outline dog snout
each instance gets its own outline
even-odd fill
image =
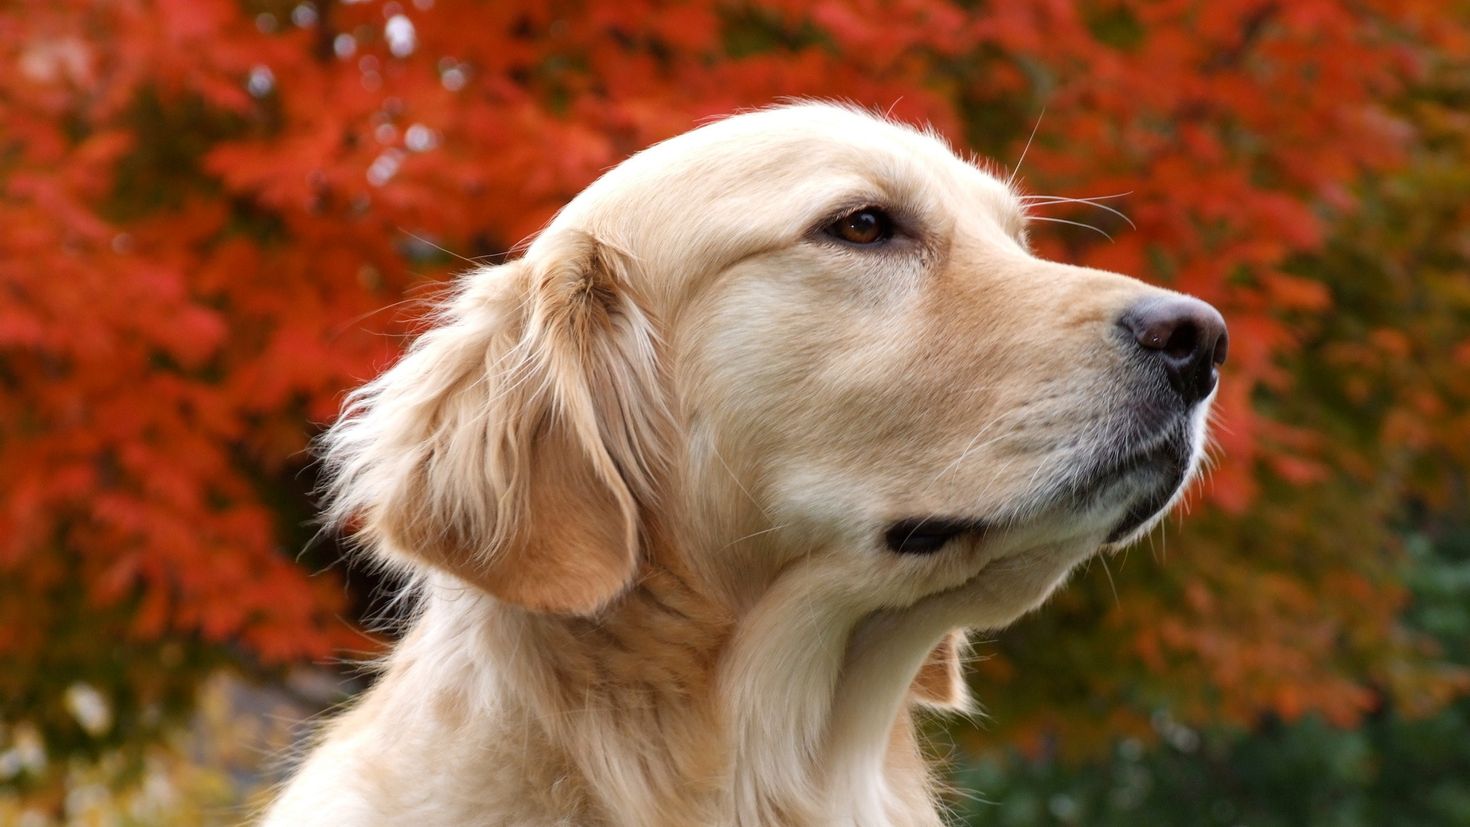
[[[1217,384],[1217,369],[1225,360],[1228,348],[1228,335],[1224,318],[1212,305],[1184,295],[1150,299],[1135,305],[1122,315],[1119,322],[1150,360],[1161,364],[1171,386],[1183,399],[1187,406],[1193,406],[1208,396]]]

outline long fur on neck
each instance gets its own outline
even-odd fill
[[[834,711],[858,702],[864,686],[839,686],[850,642],[842,632],[860,618],[813,615],[808,582],[781,584],[738,621],[676,569],[646,564],[636,585],[597,619],[542,616],[503,604],[442,574],[424,577],[420,617],[385,664],[383,676],[354,709],[330,726],[328,738],[300,773],[330,777],[331,784],[296,784],[292,790],[337,789],[333,812],[371,812],[384,822],[519,824],[563,817],[576,824],[719,825],[939,824],[927,773],[912,733],[906,700],[891,707],[888,721],[859,733],[834,730]],[[272,814],[283,824],[324,817],[325,802],[293,801],[289,794]],[[854,756],[834,765],[837,750]]]

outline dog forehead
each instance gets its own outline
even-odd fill
[[[656,154],[666,149],[675,153],[686,152],[697,155],[713,150],[721,154],[741,155],[757,163],[769,152],[797,151],[815,153],[814,160],[829,155],[839,157],[905,156],[937,162],[947,162],[955,159],[947,146],[937,136],[859,109],[824,103],[808,103],[773,107],[734,115],[714,121],[649,148],[645,154]]]
[[[856,109],[829,103],[804,103],[770,108],[726,117],[646,148],[613,168],[566,206],[561,217],[571,222],[608,220],[605,214],[632,207],[646,215],[667,208],[666,219],[686,219],[702,206],[728,209],[749,204],[763,214],[784,219],[782,206],[799,211],[823,199],[865,189],[875,196],[909,201],[928,193],[953,195],[975,206],[991,206],[999,212],[1018,210],[1019,201],[1008,185],[982,169],[957,157],[939,136]]]

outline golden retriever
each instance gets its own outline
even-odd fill
[[[517,261],[472,272],[398,364],[355,393],[323,441],[332,521],[350,526],[373,553],[410,571],[420,594],[416,619],[370,691],[330,726],[267,815],[269,825],[941,825],[935,790],[911,728],[912,707],[964,708],[968,701],[959,666],[964,628],[999,628],[1041,603],[1080,561],[1131,542],[1167,511],[1195,470],[1226,340],[1224,321],[1208,304],[1111,273],[1039,260],[1028,251],[1026,202],[1006,183],[958,157],[937,137],[837,105],[799,104],[730,117],[650,148],[611,170],[567,205]]]

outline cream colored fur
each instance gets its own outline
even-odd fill
[[[356,393],[324,441],[332,520],[415,580],[420,610],[371,691],[331,724],[265,818],[269,825],[940,825],[934,787],[910,726],[914,706],[968,707],[958,665],[962,628],[998,628],[1040,604],[1078,562],[1099,551],[1142,484],[1123,479],[1091,498],[1076,494],[1086,464],[1134,450],[1152,438],[1129,417],[1130,366],[1114,330],[1123,309],[1160,291],[1126,277],[1038,260],[1027,250],[1023,205],[1008,185],[955,155],[937,138],[846,108],[808,103],[731,117],[651,148],[610,171],[569,204],[518,261],[469,273],[435,322],[397,365]],[[926,555],[895,554],[881,543],[885,524],[928,514],[980,518],[993,527]],[[904,235],[881,249],[854,249],[822,234],[826,222],[867,205],[899,215]],[[1203,441],[1204,405],[1188,424],[1192,469]]]

